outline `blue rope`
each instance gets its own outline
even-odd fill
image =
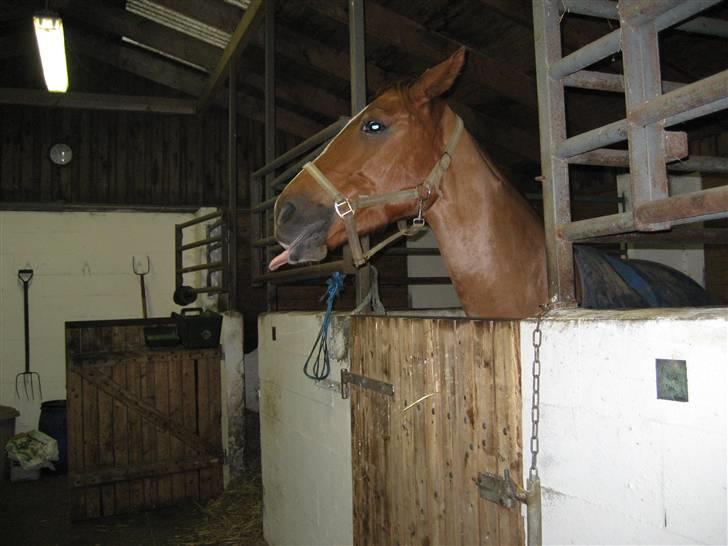
[[[319,333],[315,342],[309,354],[303,369],[304,374],[309,378],[320,381],[324,379],[330,374],[330,362],[327,339],[330,321],[333,310],[334,301],[343,288],[345,274],[338,272],[334,272],[327,282],[327,290],[322,299],[326,298],[327,302],[327,309],[323,319]],[[318,348],[315,361],[311,362],[313,355]]]

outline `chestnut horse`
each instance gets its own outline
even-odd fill
[[[428,70],[410,85],[394,87],[386,91],[354,117],[315,160],[306,166],[287,186],[277,199],[274,212],[276,238],[285,250],[271,261],[269,268],[274,270],[286,263],[321,261],[330,250],[349,240],[360,263],[364,260],[355,250],[359,243],[356,235],[368,234],[398,220],[416,217],[416,227],[426,222],[432,229],[453,285],[467,315],[509,318],[533,317],[547,298],[545,238],[542,221],[528,203],[509,183],[467,131],[462,131],[462,122],[441,97],[450,88],[463,66],[465,53],[461,48],[447,60]]]

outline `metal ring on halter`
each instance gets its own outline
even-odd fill
[[[342,219],[346,216],[355,212],[348,198],[344,198],[343,200],[334,203],[336,213]],[[342,212],[342,208],[346,205],[347,208]]]
[[[426,184],[424,181],[419,183],[416,187],[417,192],[419,197],[419,201],[422,202],[428,200],[432,196],[433,190],[432,185]],[[421,189],[425,189],[427,193],[422,193]]]

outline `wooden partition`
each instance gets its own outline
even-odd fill
[[[352,408],[352,450],[354,505],[354,545],[380,544],[440,544],[469,546],[479,544],[523,544],[524,532],[519,506],[510,510],[481,499],[476,481],[480,472],[502,473],[507,468],[517,483],[522,473],[519,331],[517,322],[453,319],[353,317],[351,372],[382,383],[349,386]]]
[[[223,460],[221,423],[220,348],[196,350],[179,348],[149,349],[144,345],[143,328],[155,321],[130,320],[126,321],[79,322],[66,324],[69,470],[72,500],[71,519],[94,518],[178,503],[184,500],[208,498],[221,494],[223,488],[222,473]]]

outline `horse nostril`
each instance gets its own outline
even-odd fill
[[[285,224],[287,222],[293,217],[296,211],[295,205],[289,201],[287,201],[282,204],[280,211],[278,215],[277,221],[279,225]]]

